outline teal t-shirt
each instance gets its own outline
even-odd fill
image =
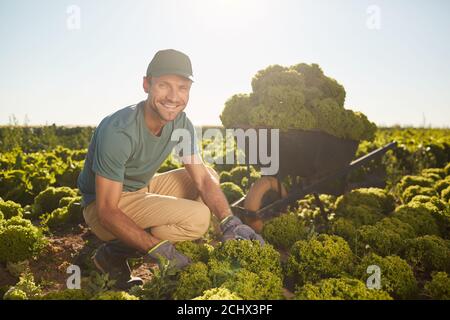
[[[180,128],[187,129],[193,142],[187,152],[191,154],[198,153],[197,137],[193,125],[183,111],[175,119],[164,126],[159,137],[151,133],[146,125],[144,114],[145,100],[135,105],[126,107],[104,118],[96,129],[91,139],[83,168],[78,178],[77,184],[83,199],[82,203],[85,207],[95,200],[95,175],[97,174],[106,178],[123,183],[123,191],[136,191],[146,186],[173,149],[182,139],[173,142],[171,138],[174,130]]]

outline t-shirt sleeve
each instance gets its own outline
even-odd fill
[[[100,131],[96,141],[96,145],[93,158],[92,170],[99,175],[114,181],[123,182],[125,173],[125,166],[131,154],[131,142],[129,137],[124,133],[112,128],[107,128]]]

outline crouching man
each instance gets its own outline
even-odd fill
[[[224,241],[232,239],[251,239],[263,242],[262,238],[232,214],[228,203],[220,188],[218,175],[214,170],[204,165],[200,156],[193,125],[183,111],[187,106],[192,80],[192,68],[189,56],[172,49],[157,52],[150,63],[143,81],[143,87],[148,99],[136,104],[119,110],[103,119],[96,129],[91,140],[83,169],[78,178],[78,187],[83,197],[83,214],[86,222],[96,236],[104,242],[97,250],[93,257],[94,263],[100,271],[110,274],[118,289],[127,289],[134,285],[142,284],[142,280],[132,276],[127,259],[145,256],[155,263],[160,255],[168,260],[181,270],[190,263],[188,258],[176,250],[173,244],[179,241],[200,239],[209,228],[211,212],[221,221],[220,226]],[[155,174],[178,142],[171,139],[172,133],[178,129],[185,129],[191,136],[190,148],[182,150],[183,168],[159,174]]]

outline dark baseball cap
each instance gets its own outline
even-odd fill
[[[181,76],[189,79],[193,81],[193,77],[192,66],[190,59],[187,55],[179,51],[172,49],[168,49],[164,50],[161,50],[157,52],[148,66],[146,76],[152,76],[157,77],[168,74],[173,74]]]

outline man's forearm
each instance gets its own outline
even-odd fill
[[[118,208],[114,209],[111,209],[103,213],[103,219],[101,219],[101,224],[105,228],[119,239],[128,245],[143,253],[147,253],[151,248],[159,242],[159,239],[157,239],[141,228]]]
[[[226,217],[232,215],[231,209],[225,196],[220,187],[219,183],[212,179],[207,179],[204,183],[200,191],[200,194],[204,202],[218,219],[222,220]]]

